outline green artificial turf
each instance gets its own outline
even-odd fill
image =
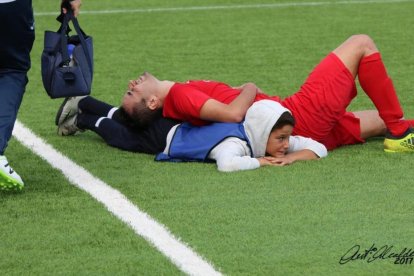
[[[395,265],[393,259],[377,260],[371,263],[359,259],[340,266],[339,260],[353,245],[360,245],[362,252],[372,246],[393,246],[395,252],[414,247],[413,202],[414,189],[413,154],[384,154],[381,138],[369,140],[366,144],[346,147],[330,152],[328,158],[314,162],[300,162],[284,168],[267,167],[252,171],[232,173],[219,173],[214,164],[180,163],[156,163],[151,155],[127,152],[109,147],[95,133],[87,132],[71,137],[57,137],[54,116],[62,100],[50,100],[43,89],[40,74],[40,60],[44,29],[56,30],[58,25],[53,16],[40,14],[56,10],[57,5],[51,1],[34,0],[37,37],[32,53],[32,68],[29,74],[30,81],[19,115],[19,120],[50,144],[114,188],[119,190],[132,202],[163,224],[221,272],[230,275],[392,275],[413,274],[414,265]],[[315,65],[350,35],[357,33],[367,33],[376,41],[398,92],[406,117],[414,118],[414,56],[412,35],[414,2],[355,3],[344,1],[324,1],[322,5],[298,5],[307,1],[267,1],[131,1],[85,0],[79,20],[84,30],[94,38],[95,71],[92,95],[117,106],[129,80],[146,70],[163,79],[182,81],[189,79],[214,79],[236,85],[252,81],[269,94],[285,97],[295,92]],[[90,196],[74,187],[57,171],[12,139],[6,153],[11,164],[23,178],[27,186],[23,193],[0,193],[0,274],[5,275],[169,275],[182,273],[158,251],[112,215]],[[361,89],[350,110],[374,109]],[[96,14],[91,11],[116,9],[132,11]],[[253,5],[285,2],[287,6],[267,7]],[[196,10],[183,8],[201,6],[217,8]],[[144,11],[149,8],[161,10]]]

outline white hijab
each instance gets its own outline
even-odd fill
[[[243,124],[247,135],[250,141],[254,157],[261,157],[265,156],[267,143],[271,130],[280,117],[284,112],[292,113],[279,103],[271,100],[260,100],[262,101],[255,102],[248,110],[246,114],[244,123]]]

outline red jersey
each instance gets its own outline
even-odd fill
[[[340,146],[364,142],[361,136],[360,120],[351,112],[347,112],[346,109],[357,92],[353,75],[338,57],[333,52],[326,56],[314,69],[298,92],[282,101],[279,97],[262,94],[256,95],[255,101],[266,99],[277,101],[290,110],[296,122],[293,134],[311,138],[322,143],[330,150]],[[234,100],[241,92],[221,82],[209,81],[190,81],[186,83],[178,83],[174,84],[164,102],[164,116],[190,122],[196,125],[202,125],[207,123],[199,118],[201,108],[206,101],[211,98],[227,104]]]
[[[163,116],[183,121],[189,122],[195,125],[204,125],[209,122],[200,119],[200,110],[207,100],[214,99],[220,102],[227,104],[231,103],[240,93],[240,90],[235,89],[224,83],[213,81],[208,81],[202,80],[200,81],[188,81],[185,83],[175,83],[171,88],[164,102],[163,111]],[[268,99],[280,102],[280,98],[276,96],[269,96],[265,94],[257,94],[255,100],[256,101],[264,99]]]

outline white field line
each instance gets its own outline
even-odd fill
[[[182,271],[190,275],[221,275],[213,266],[206,261],[186,245],[173,236],[166,227],[157,222],[147,214],[134,205],[121,193],[94,176],[86,170],[78,165],[46,143],[40,138],[18,121],[16,122],[13,133],[14,137],[22,144],[28,148],[47,162],[53,167],[61,171],[72,184],[91,195],[95,199],[103,204],[108,210],[122,221],[131,227],[137,234],[141,236],[149,242],[163,254],[167,257]]]
[[[134,13],[142,13],[165,12],[179,12],[194,11],[217,10],[247,9],[256,9],[277,8],[292,7],[315,6],[340,5],[367,4],[397,3],[412,2],[414,0],[357,0],[353,1],[351,0],[349,1],[336,1],[330,2],[326,1],[318,2],[289,2],[281,3],[259,4],[226,5],[202,6],[175,7],[155,8],[122,9],[108,10],[97,10],[95,11],[81,10],[81,14],[111,14]],[[57,16],[57,11],[52,12],[35,12],[35,16]]]

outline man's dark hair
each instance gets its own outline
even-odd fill
[[[114,113],[112,118],[121,123],[135,129],[141,129],[141,128],[138,123],[134,121],[131,117],[125,110],[121,105],[118,110]]]
[[[277,129],[279,129],[285,126],[286,125],[291,125],[293,128],[295,125],[295,120],[293,116],[290,112],[287,111],[283,113],[282,114],[272,128],[271,132]]]
[[[146,127],[153,122],[153,121],[162,116],[162,108],[157,108],[154,110],[150,109],[147,105],[145,100],[143,98],[139,103],[135,104],[132,111],[132,114],[130,114],[131,119],[140,127]]]

